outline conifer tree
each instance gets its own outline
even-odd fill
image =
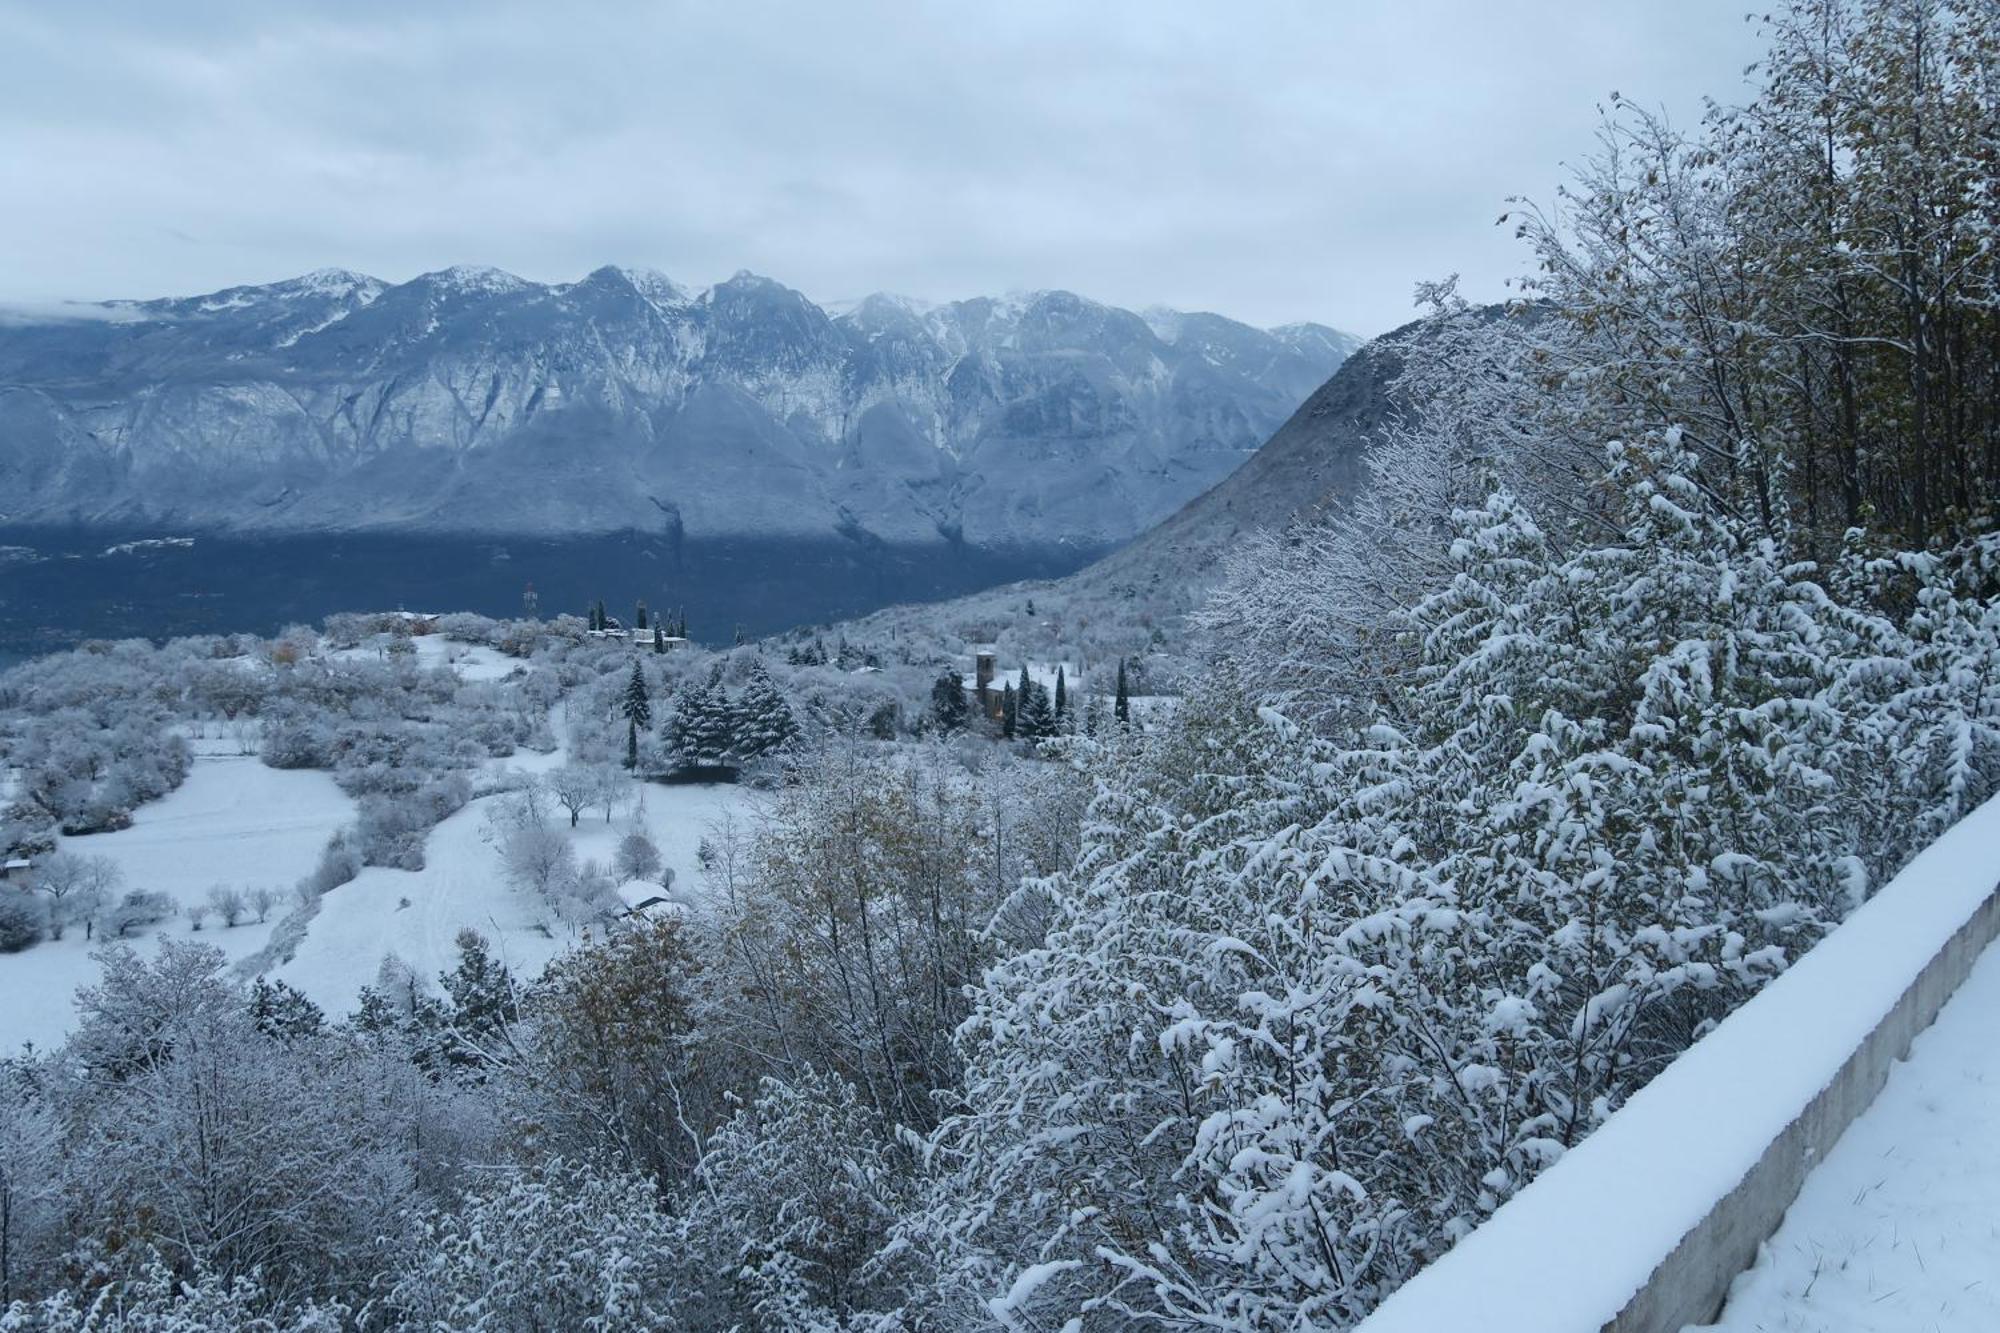
[[[1018,702],[1014,686],[1009,683],[1003,686],[1001,709],[1002,733],[1003,737],[1010,740],[1016,737]]]
[[[1016,695],[1016,735],[1025,739],[1041,739],[1055,734],[1056,726],[1049,690],[1031,677],[1024,667],[1022,684]]]
[[[639,661],[634,659],[631,675],[623,697],[621,710],[633,727],[650,726],[652,715],[647,686]]]
[[[657,620],[653,627],[653,650],[656,655],[665,654],[664,631],[661,624]]]
[[[1054,690],[1053,709],[1054,717],[1059,727],[1067,716],[1068,708],[1065,667],[1059,663]]]
[[[647,608],[642,598],[636,605],[634,627],[640,630],[646,630],[649,626]]]
[[[752,664],[744,692],[731,710],[734,726],[729,748],[736,757],[746,762],[779,752],[792,742],[799,733],[798,723],[789,702],[761,661]]]
[[[1116,719],[1121,725],[1129,726],[1130,718],[1130,708],[1126,660],[1121,657],[1118,668],[1113,712]]]
[[[288,1040],[317,1035],[324,1026],[324,1012],[305,995],[283,981],[270,982],[260,976],[253,983],[251,990],[251,1016],[260,1032],[273,1039]]]
[[[969,719],[969,707],[958,673],[948,670],[938,677],[932,688],[929,720],[931,727],[940,733],[948,735],[964,729]]]
[[[456,968],[439,976],[449,1002],[443,1052],[447,1060],[456,1065],[479,1065],[519,1014],[520,991],[508,969],[491,951],[486,938],[469,928],[460,931],[455,941],[460,956]]]
[[[722,682],[722,667],[718,662],[705,679],[687,681],[677,694],[667,736],[667,744],[681,766],[691,768],[721,767],[730,759],[735,743],[734,707]]]

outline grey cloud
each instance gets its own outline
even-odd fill
[[[0,301],[0,326],[39,325],[69,323],[124,323],[137,322],[146,318],[145,314],[128,306],[91,304],[62,301]]]
[[[492,263],[541,280],[572,278],[603,262],[650,265],[697,286],[747,266],[828,298],[887,288],[930,298],[1059,285],[1125,304],[1210,308],[1265,324],[1308,317],[1375,333],[1406,318],[1413,282],[1460,269],[1474,293],[1495,294],[1523,256],[1491,223],[1507,193],[1549,194],[1563,158],[1588,150],[1596,103],[1614,88],[1695,117],[1703,92],[1732,98],[1757,43],[1735,0],[1675,4],[1429,0],[1394,5],[1276,0],[1246,7],[1184,3],[836,4],[354,4],[313,8],[242,4],[52,6],[0,0],[0,182],[0,298],[180,295],[337,264],[395,280],[457,261]]]

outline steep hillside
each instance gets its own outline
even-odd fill
[[[1214,591],[1226,552],[1249,530],[1273,530],[1335,509],[1365,481],[1361,460],[1398,408],[1393,386],[1402,369],[1401,349],[1419,326],[1412,324],[1365,344],[1310,396],[1243,466],[1131,543],[1066,577],[1012,584],[936,605],[893,607],[859,622],[857,636],[936,637],[946,648],[991,639],[1024,653],[1055,654],[1062,645],[1097,655],[1142,653],[1178,638],[1183,616]]]

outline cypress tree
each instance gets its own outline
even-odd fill
[[[648,628],[648,614],[644,600],[639,600],[636,605],[634,628],[641,630]]]
[[[1013,685],[1009,683],[1003,687],[1001,710],[1002,714],[1002,733],[1004,738],[1012,739],[1016,736],[1017,714],[1017,699]]]
[[[656,622],[653,628],[653,650],[656,655],[665,653],[664,632],[660,623]]]
[[[652,716],[646,683],[639,661],[635,659],[622,704],[622,711],[634,727],[650,725]]]
[[[1114,715],[1119,724],[1129,726],[1130,718],[1130,709],[1126,661],[1121,657],[1118,669],[1114,708]]]
[[[1053,706],[1055,719],[1059,723],[1065,718],[1067,711],[1066,673],[1063,665],[1059,664],[1055,684]]]

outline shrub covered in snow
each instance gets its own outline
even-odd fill
[[[47,911],[42,905],[26,894],[0,890],[0,953],[18,952],[40,941],[44,935]]]

